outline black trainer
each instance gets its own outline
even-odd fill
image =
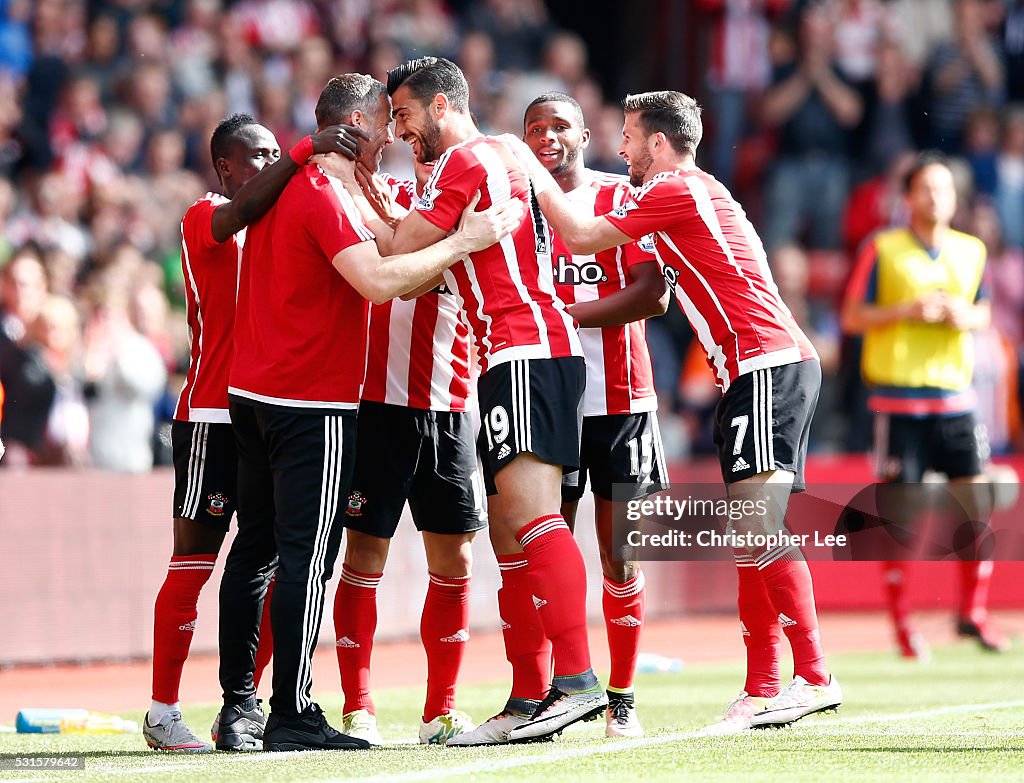
[[[263,711],[261,701],[251,697],[247,702],[240,705],[224,705],[213,725],[211,732],[217,750],[236,751],[258,751],[263,749],[263,739],[267,718]]]
[[[263,749],[267,751],[340,750],[368,749],[372,746],[368,741],[341,733],[332,727],[327,721],[319,705],[314,703],[298,716],[279,720],[277,713],[272,713],[267,722],[263,737]]]

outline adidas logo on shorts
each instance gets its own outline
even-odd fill
[[[797,622],[781,612],[778,616],[778,620],[781,627],[789,627],[797,625]]]
[[[509,445],[506,443],[502,445],[497,454],[497,459],[500,460],[504,459],[510,455],[512,450]]]
[[[750,636],[750,633],[748,629],[742,621],[740,622],[741,628],[741,635],[744,636]]]
[[[737,472],[742,470],[749,469],[750,466],[741,455],[734,463],[732,468],[732,472]]]
[[[511,624],[506,622],[507,621],[502,620],[502,631],[511,629]]]
[[[623,617],[613,619],[609,622],[613,624],[626,627],[636,627],[642,625],[641,621],[631,615],[627,615]]]
[[[183,625],[179,626],[179,631],[194,632],[196,629],[196,620],[193,620]]]
[[[535,608],[539,609],[547,604],[547,601],[538,597],[534,595],[532,598]]]
[[[347,637],[342,637],[336,641],[336,646],[340,648],[354,649],[360,647],[360,645]]]
[[[440,638],[439,641],[449,643],[460,643],[468,641],[470,637],[468,631],[464,629],[461,629],[454,634],[450,636]]]

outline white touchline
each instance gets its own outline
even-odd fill
[[[505,770],[531,765],[555,763],[572,759],[623,752],[699,738],[699,732],[677,732],[654,737],[611,741],[602,745],[554,751],[533,756],[504,759],[487,759],[456,767],[439,767],[402,773],[359,778],[337,779],[328,783],[348,783],[357,779],[362,783],[404,783],[414,781],[435,779],[440,772],[446,777]],[[829,722],[859,723],[892,722],[913,718],[933,717],[951,713],[1008,709],[1024,706],[1024,700],[957,705],[913,712],[872,717],[860,716],[848,718],[838,717]]]
[[[535,755],[506,758],[489,758],[453,767],[440,766],[400,773],[389,773],[368,777],[331,779],[327,783],[404,783],[436,779],[440,773],[446,777],[498,771],[600,755],[606,755],[700,738],[699,731],[673,733],[644,738],[616,740],[596,745],[552,751]],[[861,724],[884,723],[915,719],[937,717],[948,714],[991,711],[1024,707],[1024,700],[953,705],[923,710],[875,716],[836,717],[829,720],[828,724]],[[127,768],[115,766],[116,760],[89,760],[89,769],[120,777],[165,773],[176,770],[199,770],[205,768],[210,758],[205,754],[195,754],[187,763],[179,757],[166,764],[152,764]],[[295,760],[295,754],[284,752],[264,752],[232,755],[216,754],[217,762],[246,763],[261,764],[267,761]],[[799,725],[794,730],[827,728],[827,724]],[[11,783],[28,782],[37,778],[16,778]],[[444,752],[453,756],[461,752],[453,749]]]

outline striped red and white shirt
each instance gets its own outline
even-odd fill
[[[657,404],[651,360],[646,340],[645,321],[641,320],[622,326],[580,329],[579,334],[585,357],[587,377],[583,406],[583,416],[631,414],[657,410]],[[651,238],[602,251],[594,255],[570,255],[556,236],[554,262],[556,292],[565,303],[593,301],[623,289],[632,282],[631,267],[644,262],[657,262]],[[621,206],[630,195],[628,177],[586,170],[587,182],[565,195],[571,203],[585,208],[593,215],[603,215]]]
[[[636,240],[652,231],[655,235],[655,251],[680,304],[706,353],[709,364],[721,389],[725,392],[736,378],[756,370],[818,358],[815,350],[780,297],[769,268],[764,248],[743,210],[723,185],[704,171],[694,170],[662,172],[640,188],[630,200],[604,216],[620,230]]]
[[[460,308],[455,296],[445,287],[406,301],[397,298],[383,304],[370,306],[366,375],[361,397],[365,400],[426,410],[445,411],[465,411],[470,386],[468,329],[460,317]],[[414,182],[383,175],[397,204],[409,210],[417,197]]]
[[[194,203],[186,212],[181,222],[182,247],[181,262],[186,292],[187,321],[190,346],[190,365],[175,409],[174,418],[180,421],[218,423],[230,423],[227,388],[232,358],[232,334],[235,317],[235,306],[241,257],[246,233],[245,228],[220,244],[214,239],[212,231],[212,216],[217,207],[230,201],[225,196],[210,192]]]
[[[332,266],[336,254],[357,243],[375,240],[371,231],[365,226],[352,199],[340,181],[325,174],[318,166],[309,164],[293,176],[271,209],[259,220],[249,226],[248,241],[243,253],[234,336],[234,353],[229,380],[228,394],[252,403],[312,411],[356,410],[365,370],[368,301]]]
[[[572,322],[556,292],[553,280],[549,228],[539,210],[531,210],[529,180],[511,152],[505,145],[492,137],[478,136],[451,147],[440,157],[415,209],[431,223],[447,232],[455,228],[466,205],[479,190],[481,196],[478,211],[518,197],[527,209],[521,225],[498,243],[456,263],[444,273],[445,284],[455,294],[475,340],[482,374],[491,366],[513,360],[582,356],[582,348]]]

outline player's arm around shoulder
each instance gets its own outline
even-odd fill
[[[523,209],[519,200],[512,200],[481,212],[474,211],[480,198],[478,194],[466,207],[459,227],[453,234],[417,251],[382,258],[373,242],[361,242],[345,248],[334,257],[333,264],[338,272],[363,296],[374,304],[380,304],[432,282],[447,268],[466,255],[485,249],[510,233],[522,221]]]

